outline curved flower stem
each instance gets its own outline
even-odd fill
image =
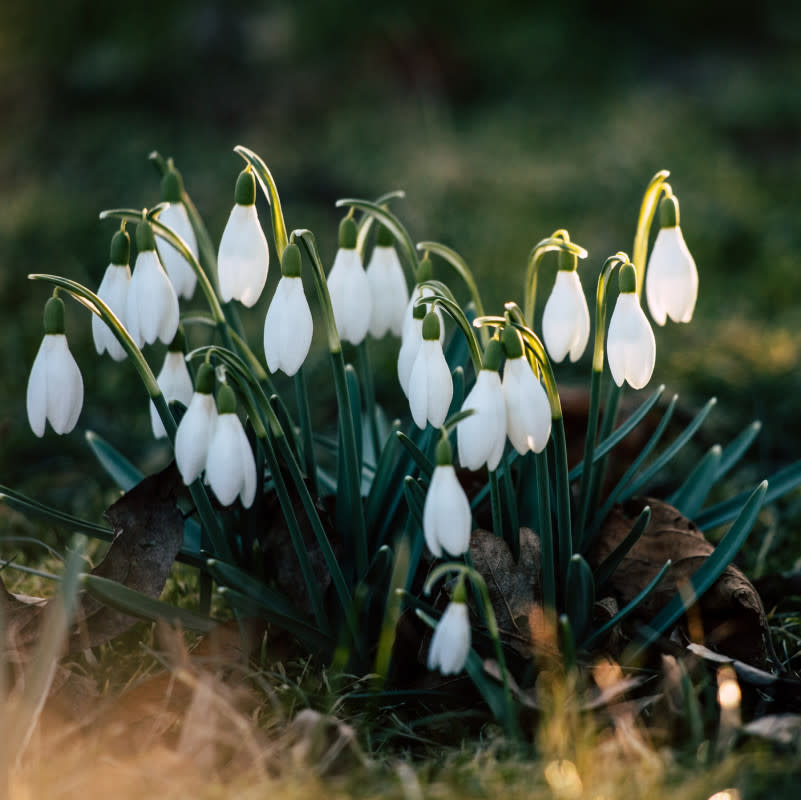
[[[659,196],[661,192],[669,189],[665,181],[670,174],[669,170],[661,170],[655,174],[647,186],[642,200],[636,228],[632,253],[632,262],[635,268],[637,276],[637,294],[641,296],[646,265],[646,260],[649,236],[652,223],[658,204]]]
[[[270,206],[275,245],[279,261],[288,242],[287,231],[277,187],[271,172],[263,160],[253,151],[243,146],[239,145],[234,148],[234,152],[241,156],[252,168]]]
[[[366,247],[367,239],[373,222],[376,218],[370,213],[364,212],[361,220],[358,225],[357,243],[356,248],[362,256],[363,261]],[[386,205],[390,200],[398,198],[405,198],[405,191],[401,190],[395,190],[384,194],[375,200],[375,205],[380,206],[386,210]]]
[[[546,253],[556,251],[564,251],[572,253],[582,260],[588,256],[587,250],[570,241],[568,233],[564,228],[556,231],[550,236],[540,241],[530,252],[527,265],[525,286],[523,317],[525,324],[532,328],[534,327],[534,319],[539,262]]]
[[[43,274],[29,274],[29,280],[41,280],[64,290],[93,313],[97,315],[106,323],[130,358],[152,401],[161,419],[170,442],[174,446],[177,425],[156,379],[143,354],[121,322],[106,304],[94,293],[80,283],[58,276]],[[231,550],[209,500],[208,495],[202,481],[196,480],[188,487],[205,530],[215,550],[223,558],[232,559]]]

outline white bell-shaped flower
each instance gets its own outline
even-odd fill
[[[560,268],[557,273],[553,289],[545,305],[542,322],[543,338],[550,357],[554,362],[561,362],[568,353],[571,362],[578,360],[584,352],[589,338],[590,326],[589,310],[575,266],[576,256],[560,253]],[[568,268],[562,268],[564,264],[568,264]]]
[[[484,367],[480,369],[474,385],[465,399],[461,411],[473,410],[473,414],[459,422],[457,428],[457,443],[460,464],[471,470],[478,470],[485,464],[490,471],[495,470],[500,462],[504,450],[506,438],[506,406],[502,384],[498,370],[502,352],[500,343],[496,340],[492,340],[487,347],[484,358]]]
[[[619,387],[626,381],[635,389],[643,388],[650,380],[655,364],[655,340],[653,331],[641,307],[636,292],[636,276],[633,268],[629,263],[620,268],[620,292],[609,325],[607,340],[607,357],[612,377]]]
[[[166,354],[162,368],[157,377],[157,382],[167,403],[179,402],[188,407],[193,396],[192,382],[183,352],[183,336],[179,333],[174,340]],[[150,406],[151,427],[155,439],[166,437],[166,431],[160,416],[152,400]]]
[[[440,333],[439,337],[440,345],[444,344],[444,326],[441,310],[436,306],[432,309],[430,303],[415,309],[415,303],[427,294],[431,294],[431,290],[426,288],[422,290],[416,288],[413,293],[404,313],[404,319],[401,336],[401,347],[399,352],[397,372],[403,393],[408,397],[410,376],[422,339],[422,323],[426,313],[433,310],[440,322]]]
[[[198,372],[195,389],[186,411],[178,426],[174,446],[176,463],[186,485],[190,484],[199,477],[206,465],[210,445],[217,417],[216,403],[213,395],[214,379],[214,369],[209,363],[203,363]]]
[[[179,172],[171,165],[163,177],[161,185],[162,199],[167,205],[159,214],[158,221],[170,229],[183,240],[194,257],[198,259],[198,247],[196,237],[183,201],[183,181]],[[157,247],[163,265],[172,283],[178,297],[191,298],[195,290],[197,277],[194,271],[183,255],[164,238],[157,236]]]
[[[349,218],[344,218],[340,224],[339,237],[339,246],[331,269],[327,278],[327,283],[337,330],[341,339],[357,346],[365,338],[370,323],[372,304],[370,287],[356,244],[357,235],[355,223]]]
[[[434,556],[441,557],[443,549],[452,556],[457,557],[469,549],[472,520],[469,500],[457,477],[452,462],[451,448],[447,438],[443,437],[437,445],[436,456],[436,464],[427,493],[423,511],[423,530],[427,546]]]
[[[668,316],[675,322],[690,322],[692,317],[698,294],[698,274],[695,262],[684,240],[679,223],[678,200],[673,196],[662,198],[660,209],[661,226],[656,238],[648,263],[645,281],[645,293],[651,316],[657,324],[664,325]]]
[[[445,420],[453,395],[453,384],[452,377],[439,340],[440,326],[439,320],[435,313],[429,312],[425,317],[423,323],[423,339],[421,343],[410,374],[408,395],[411,413],[415,424],[423,430],[429,421],[434,427],[440,427]]]
[[[251,506],[255,498],[257,479],[254,455],[241,422],[236,413],[236,403],[233,391],[229,386],[223,385],[219,390],[217,403],[218,415],[209,446],[206,464],[206,480],[220,503],[226,506],[231,505],[239,495],[243,506],[247,508]]]
[[[128,291],[131,279],[131,271],[129,266],[130,250],[130,240],[127,232],[120,230],[112,237],[110,262],[105,272],[97,291],[97,295],[105,303],[124,326]],[[92,314],[92,334],[97,353],[101,355],[106,351],[116,361],[123,361],[127,354],[112,331],[98,315]]]
[[[447,606],[435,629],[430,645],[427,663],[429,670],[439,669],[442,675],[457,674],[464,668],[471,645],[471,632],[466,597],[458,601],[454,590],[454,598]]]
[[[296,373],[307,357],[313,334],[313,320],[301,279],[301,260],[299,248],[294,244],[288,244],[282,255],[282,274],[265,318],[263,343],[267,365],[272,373],[280,369],[290,376]]]
[[[255,178],[247,169],[238,176],[235,193],[235,203],[223,232],[218,253],[218,278],[221,298],[225,303],[235,299],[250,308],[257,302],[266,283],[269,265],[269,250],[266,238],[259,222],[255,204],[256,196]]]
[[[377,339],[389,332],[399,337],[402,332],[409,295],[406,280],[396,251],[392,243],[392,234],[382,225],[366,271],[371,297],[371,310],[369,326],[369,334]]]
[[[507,354],[502,383],[506,407],[506,421],[508,437],[519,454],[523,455],[530,450],[538,453],[544,449],[550,436],[552,419],[547,393],[524,355],[518,334],[510,326],[504,330],[504,345]]]
[[[155,247],[155,241],[151,225],[144,220],[138,225],[136,234],[138,253],[128,291],[126,301],[125,324],[134,342],[140,347],[154,342],[158,339],[167,344],[173,340],[179,323],[179,309],[177,296],[170,280],[160,263]]]
[[[82,377],[77,364],[69,349],[64,330],[64,308],[61,299],[51,297],[45,306],[44,321],[45,334],[32,366],[27,387],[26,405],[29,423],[34,434],[39,437],[43,437],[47,420],[56,434],[67,434],[74,428],[82,408],[84,391]]]

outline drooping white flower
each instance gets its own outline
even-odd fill
[[[437,445],[436,456],[436,464],[427,493],[423,511],[423,528],[426,544],[434,556],[441,557],[443,549],[452,556],[458,556],[467,551],[469,547],[472,522],[469,500],[457,477],[452,462],[450,443],[443,437]]]
[[[372,337],[379,338],[390,332],[397,336],[401,336],[409,297],[406,280],[396,251],[392,243],[392,234],[382,225],[378,234],[377,243],[372,253],[366,272],[371,295],[371,310],[369,326],[369,332]]]
[[[463,601],[452,600],[446,608],[435,629],[430,645],[427,663],[429,670],[439,669],[442,675],[457,674],[464,668],[471,645],[471,633],[467,604]]]
[[[641,307],[636,292],[636,278],[633,267],[627,263],[620,269],[620,292],[609,325],[607,340],[607,357],[612,376],[618,386],[622,385],[625,379],[634,389],[643,388],[650,380],[655,364],[655,340],[653,331]]]
[[[259,298],[267,279],[269,264],[269,250],[266,238],[259,222],[255,204],[256,196],[255,178],[247,169],[238,176],[235,193],[235,203],[222,235],[218,255],[218,276],[221,298],[225,302],[235,299],[247,307],[252,307]]]
[[[346,218],[340,223],[339,238],[339,246],[331,270],[326,278],[336,326],[341,339],[355,345],[359,344],[365,337],[370,323],[372,304],[370,285],[362,265],[361,257],[356,247],[356,226],[352,219]]]
[[[74,428],[82,408],[84,390],[81,373],[69,349],[64,330],[64,308],[61,299],[51,297],[45,306],[44,321],[45,334],[32,366],[27,387],[26,405],[29,423],[34,434],[39,437],[43,437],[47,420],[57,434],[67,434]]]
[[[412,297],[406,308],[401,336],[401,346],[398,359],[398,377],[404,394],[408,397],[410,376],[422,339],[422,324],[425,314],[432,310],[430,303],[415,309],[415,303],[422,297],[432,292],[428,288],[422,290],[415,288],[412,293]],[[440,345],[444,344],[444,327],[441,310],[436,305],[433,310],[440,322]]]
[[[209,446],[206,464],[206,481],[222,505],[231,505],[239,495],[244,508],[252,506],[255,496],[257,483],[255,461],[251,447],[241,422],[236,413],[236,403],[233,390],[224,384],[219,390],[217,405],[218,415]]]
[[[684,240],[679,223],[678,200],[673,196],[663,198],[660,204],[660,214],[661,226],[656,238],[648,263],[645,281],[645,293],[651,315],[657,324],[664,325],[668,316],[675,322],[691,322],[698,291],[698,274],[695,262]]]
[[[549,401],[544,388],[534,373],[527,359],[522,354],[518,357],[506,359],[502,384],[506,407],[507,434],[512,444],[519,454],[523,455],[530,450],[538,453],[544,449],[550,435],[552,420]]]
[[[544,343],[552,360],[560,363],[569,353],[570,361],[577,361],[583,353],[589,338],[590,326],[589,311],[576,269],[558,269],[553,289],[544,309],[542,324]]]
[[[480,369],[474,385],[465,399],[461,411],[474,410],[473,414],[459,422],[457,428],[457,443],[460,463],[465,467],[472,470],[479,470],[484,464],[491,471],[496,469],[502,457],[506,439],[506,405],[500,377],[498,370],[502,351],[500,343],[496,340],[492,340],[487,347],[484,358],[484,367]]]
[[[435,427],[440,427],[445,420],[453,395],[453,384],[452,377],[439,340],[440,324],[437,315],[430,311],[423,320],[423,340],[420,345],[410,374],[408,395],[411,413],[415,424],[424,430],[428,421]]]
[[[183,337],[179,334],[173,342],[166,354],[162,368],[157,377],[157,382],[167,403],[179,402],[188,407],[193,396],[192,380],[187,367],[183,351]],[[152,432],[156,439],[166,437],[166,432],[163,423],[154,403],[150,400],[150,412]]]
[[[138,253],[128,291],[126,301],[125,324],[133,340],[139,347],[152,343],[158,338],[167,345],[173,340],[179,323],[179,309],[177,296],[170,280],[160,262],[155,247],[155,240],[150,222],[144,221],[138,224],[136,234]]]
[[[301,271],[300,252],[296,244],[288,244],[282,255],[282,277],[279,282],[265,318],[263,343],[267,365],[271,372],[281,369],[289,376],[294,375],[306,359],[313,336],[313,320],[300,275]]]
[[[97,295],[105,303],[124,326],[128,290],[131,279],[131,273],[129,265],[130,249],[130,240],[127,232],[120,230],[112,237],[110,262],[105,272],[97,291]],[[127,354],[111,330],[98,315],[92,314],[92,334],[97,353],[101,355],[106,351],[116,361],[122,361]]]
[[[178,426],[174,446],[176,463],[186,486],[199,477],[206,465],[208,452],[217,418],[216,402],[213,395],[214,377],[214,369],[209,363],[203,363],[198,372],[195,389],[186,411]]]

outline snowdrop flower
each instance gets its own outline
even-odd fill
[[[506,407],[506,420],[508,437],[519,454],[523,455],[530,450],[538,453],[544,449],[550,435],[552,418],[549,401],[545,390],[524,355],[519,335],[510,325],[504,329],[504,347],[507,357],[505,364],[502,384]]]
[[[414,307],[414,315],[411,319],[411,324],[405,327],[402,336],[397,368],[399,381],[403,392],[408,398],[409,392],[409,384],[412,368],[423,340],[422,333],[423,318],[426,314],[426,306]]]
[[[431,280],[433,271],[433,266],[430,259],[427,255],[420,261],[416,277],[416,284],[412,291],[404,313],[401,332],[401,339],[404,340],[412,327],[412,323],[415,316],[415,304],[421,299],[434,293],[432,289],[428,287],[420,288],[418,284]],[[428,303],[425,307],[425,312],[435,310],[440,320],[442,326],[442,317],[440,309],[436,305],[433,309]],[[444,341],[444,328],[441,327],[441,337]]]
[[[130,252],[130,236],[123,230],[118,230],[112,238],[110,260],[96,294],[105,303],[124,326],[127,297],[131,276],[129,264]],[[116,361],[123,361],[127,354],[112,331],[98,315],[92,313],[92,334],[97,353],[101,355],[106,351]]]
[[[235,192],[235,203],[223,232],[218,253],[218,276],[221,298],[225,302],[235,299],[247,307],[252,307],[260,296],[267,279],[269,263],[269,248],[258,218],[255,204],[256,198],[256,185],[254,175],[247,169],[241,172],[237,180]]]
[[[620,292],[609,325],[607,342],[608,362],[612,376],[618,386],[622,385],[625,379],[634,389],[643,388],[650,380],[655,364],[655,340],[653,332],[641,307],[636,291],[636,274],[632,264],[625,264],[620,268],[619,277]]]
[[[452,556],[456,557],[467,551],[469,547],[472,524],[470,505],[465,492],[458,480],[452,461],[451,447],[447,437],[443,435],[436,449],[436,464],[427,493],[423,513],[423,528],[426,544],[434,556],[441,557],[443,549]]]
[[[556,362],[560,362],[569,354],[571,363],[577,361],[584,352],[589,337],[590,325],[589,311],[576,269],[577,257],[571,253],[560,251],[559,266],[554,286],[544,308],[542,324],[544,341],[551,359]]]
[[[169,228],[184,241],[194,257],[198,259],[198,245],[183,199],[183,183],[181,174],[171,165],[161,182],[162,200],[168,204],[160,213],[158,219],[160,223]],[[197,277],[194,271],[183,255],[164,238],[157,237],[158,251],[165,269],[172,283],[178,297],[191,298],[195,290]]]
[[[399,337],[402,332],[409,295],[405,277],[396,251],[394,247],[392,234],[382,225],[378,230],[377,242],[366,270],[371,297],[371,310],[369,326],[369,334],[376,338],[382,338],[388,331]]]
[[[251,447],[239,418],[236,413],[236,400],[233,390],[225,383],[218,391],[217,405],[218,415],[209,446],[206,464],[206,480],[219,501],[224,506],[232,505],[238,494],[244,507],[249,508],[254,502],[257,482],[255,461]]]
[[[138,253],[128,291],[126,301],[125,324],[133,340],[140,348],[145,344],[151,344],[158,338],[167,345],[173,340],[179,323],[179,311],[177,295],[158,258],[152,227],[149,222],[143,220],[137,227],[136,234]]]
[[[422,327],[423,339],[421,343],[410,374],[408,395],[412,417],[416,425],[424,430],[428,421],[435,427],[440,427],[445,420],[453,395],[453,385],[451,373],[444,356],[440,342],[440,320],[434,312],[428,312],[424,318]]]
[[[460,464],[471,470],[478,470],[485,464],[490,471],[495,470],[500,462],[504,449],[506,437],[506,403],[499,373],[502,350],[499,340],[491,340],[484,354],[484,365],[479,371],[475,384],[462,405],[462,411],[472,409],[475,413],[458,423],[457,430],[457,441]]]
[[[355,222],[347,217],[340,223],[339,234],[339,246],[327,281],[335,322],[340,338],[357,346],[365,337],[370,323],[372,303],[369,281],[363,268],[361,258],[356,248],[357,234]]]
[[[677,198],[671,195],[663,198],[660,204],[660,227],[648,263],[645,282],[646,298],[651,315],[656,323],[664,326],[667,315],[675,322],[689,322],[692,317],[698,293],[698,274],[694,260],[688,249],[679,226],[679,208]]]
[[[209,447],[217,418],[217,410],[213,395],[214,381],[214,369],[210,363],[203,363],[198,371],[194,392],[185,413],[178,426],[174,446],[176,463],[186,485],[190,484],[199,477],[206,465]]]
[[[427,663],[429,670],[439,669],[443,675],[456,674],[463,670],[471,645],[471,633],[468,610],[466,603],[466,592],[462,581],[460,580],[445,611],[436,626],[430,645]]]
[[[180,402],[185,406],[189,405],[193,395],[192,382],[184,356],[184,338],[180,328],[173,341],[168,348],[162,368],[157,377],[157,382],[167,403]],[[151,400],[150,405],[151,428],[155,438],[166,438],[166,431],[155,405]]]
[[[28,419],[32,430],[37,437],[43,437],[47,420],[57,434],[68,434],[74,427],[81,412],[83,400],[83,384],[80,371],[69,349],[65,334],[63,301],[52,296],[45,305],[44,318],[45,334],[33,364],[28,382],[26,400]]]
[[[267,365],[271,372],[281,369],[289,376],[294,375],[303,363],[309,351],[313,333],[313,322],[311,312],[304,292],[301,276],[301,256],[298,246],[291,243],[286,246],[282,255],[281,265],[282,275],[270,305],[265,319],[263,343]]]

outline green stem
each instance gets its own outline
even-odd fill
[[[489,478],[493,532],[497,537],[504,538],[503,511],[501,501],[499,484],[497,470],[491,470],[489,473]]]
[[[568,475],[567,452],[564,422],[560,414],[559,418],[552,418],[552,433],[551,442],[553,446],[555,459],[555,488],[557,512],[557,537],[559,548],[560,577],[563,587],[566,581],[567,572],[572,554],[572,536],[570,498],[570,487]]]
[[[380,454],[381,444],[378,428],[377,412],[374,381],[370,361],[367,339],[365,338],[359,345],[357,349],[359,362],[359,371],[364,397],[364,409],[368,422],[373,451],[373,463],[377,465]]]
[[[293,379],[302,440],[303,460],[307,477],[311,484],[315,496],[320,497],[320,492],[313,443],[313,434],[308,396],[303,367],[302,365],[295,374]]]
[[[651,225],[658,206],[659,195],[664,190],[664,182],[670,173],[666,170],[661,170],[654,175],[645,191],[641,204],[634,240],[632,255],[632,261],[637,274],[637,285],[638,297],[642,292],[646,263],[647,250]]]
[[[582,472],[579,496],[578,512],[573,533],[573,544],[574,550],[579,551],[587,518],[590,488],[595,471],[593,462],[597,432],[599,408],[600,403],[599,398],[602,373],[593,367],[591,374],[590,399],[585,442],[583,463],[585,467]]]
[[[543,450],[534,455],[536,480],[538,496],[537,510],[538,512],[541,549],[541,573],[543,600],[543,605],[546,610],[556,611],[556,583],[554,540],[552,526],[550,500],[550,486],[547,450]]]

